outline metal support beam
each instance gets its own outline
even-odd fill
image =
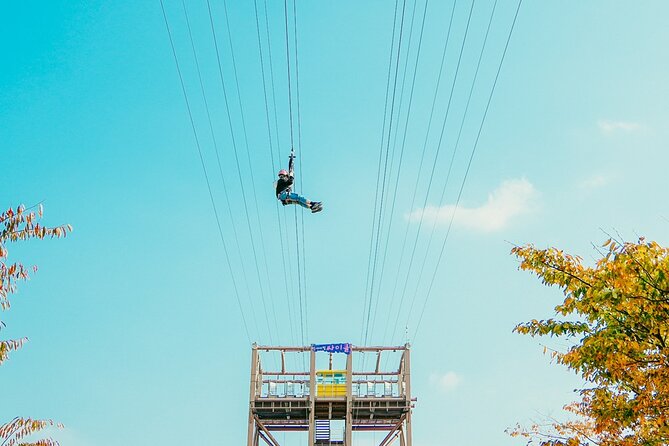
[[[258,356],[257,345],[254,343],[252,347],[251,370],[249,405],[248,430],[247,435],[247,446],[257,446],[257,440],[254,435],[255,433],[255,424],[253,410],[253,406],[256,395],[256,388]]]
[[[402,351],[406,349],[406,345],[401,346],[371,346],[367,347],[359,346],[351,346],[351,351],[356,352],[367,352],[390,351]],[[304,346],[300,347],[290,346],[258,346],[258,350],[267,352],[272,351],[300,352],[306,352],[312,350],[311,346]]]
[[[388,434],[381,442],[378,446],[387,446],[391,444],[394,440],[398,433],[398,431],[400,431],[405,420],[405,419],[404,415],[400,420],[392,429]]]
[[[389,441],[385,446],[391,446],[400,436],[400,432],[402,431],[399,431],[395,433],[395,434]]]
[[[256,425],[262,432],[266,440],[270,446],[280,446],[279,442],[275,439],[269,431],[258,418],[258,416],[254,417]]]
[[[346,362],[346,410],[344,446],[352,446],[353,405],[352,396],[352,367],[353,354],[348,354]]]
[[[315,442],[315,402],[317,390],[316,387],[316,352],[312,350],[310,353],[310,378],[309,399],[310,403],[309,412],[309,427],[308,436],[309,446],[313,446]]]
[[[274,446],[270,441],[263,433],[259,432],[258,434],[259,438],[263,440],[268,446]]]
[[[402,431],[402,435],[401,439],[405,440],[406,446],[412,446],[412,428],[411,424],[412,418],[411,380],[410,353],[410,344],[407,343],[403,354],[404,358],[404,365],[405,369],[404,378],[406,385],[406,401],[409,409],[406,415],[406,438],[404,439],[404,428]],[[403,443],[401,446],[405,446]]]

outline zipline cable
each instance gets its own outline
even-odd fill
[[[276,136],[276,148],[279,161],[282,158],[280,148],[280,128],[278,122],[277,104],[276,95],[275,78],[274,76],[271,39],[271,29],[269,21],[269,16],[267,6],[267,0],[264,0],[263,5],[264,5],[265,23],[267,34],[267,41],[269,68],[271,84],[271,93],[275,132]],[[287,255],[289,283],[291,292],[291,296],[295,296],[293,271],[292,262],[292,257]],[[290,238],[288,232],[288,221],[286,215],[286,211],[282,213],[283,221],[283,228],[281,237],[285,237],[286,245],[290,244]],[[302,318],[302,312],[300,312],[300,327],[303,323]],[[278,208],[278,200],[277,205]]]
[[[290,124],[290,133],[291,151],[294,147],[294,140],[292,94],[292,89],[291,85],[292,81],[291,74],[289,42],[288,17],[288,9],[287,0],[284,0],[285,35],[287,68],[289,114]],[[304,346],[305,340],[305,330],[304,313],[302,303],[303,296],[302,291],[302,286],[300,256],[300,250],[297,213],[295,208],[295,225],[296,249],[298,280],[298,294],[300,305],[301,327],[301,341]]]
[[[297,119],[297,140],[298,150],[301,156],[298,161],[300,170],[300,190],[304,190],[304,170],[302,166],[303,151],[302,146],[301,118],[300,105],[299,70],[299,59],[297,25],[297,13],[296,4],[297,0],[293,0],[294,48],[295,46],[295,80]],[[300,217],[302,241],[303,278],[304,286],[303,290],[305,306],[305,336],[309,340],[309,326],[307,290],[307,274],[306,251],[305,235],[304,216],[304,212],[300,212]]]
[[[277,139],[277,150],[278,160],[282,160],[282,156],[280,148],[280,134],[278,120],[276,93],[274,70],[273,69],[272,49],[271,40],[271,31],[267,6],[267,0],[264,0],[264,4],[265,24],[267,32],[267,40],[268,52],[269,66],[271,85],[272,98],[274,121],[275,131]]]
[[[389,223],[388,208],[387,202],[388,198],[385,193],[386,188],[390,189],[395,165],[396,141],[399,125],[392,126],[393,121],[401,119],[407,72],[413,31],[417,0],[414,0],[412,10],[405,56],[403,62],[402,78],[398,106],[394,106],[396,91],[395,87],[392,103],[390,124],[386,141],[386,162],[384,169],[382,188],[382,198],[380,211],[378,215],[378,224],[376,238],[376,247],[374,263],[373,277],[376,277],[376,271],[379,260],[379,251],[386,224]],[[369,304],[373,303],[371,322],[369,326],[370,336],[370,344],[374,330],[380,298],[380,292],[383,281],[383,272],[387,253],[382,250],[380,272],[376,280],[372,282],[372,286]],[[402,55],[401,37],[403,33],[401,29],[396,62],[396,69],[394,81],[395,85],[399,78],[399,68]],[[405,17],[403,9],[402,22]],[[396,107],[397,113],[393,113]],[[391,163],[388,165],[388,158]]]
[[[251,343],[251,339],[238,290],[234,276],[232,266],[225,241],[210,183],[206,169],[206,167],[193,117],[184,82],[173,40],[172,35],[164,5],[163,0],[159,0],[171,47],[175,62],[176,67],[188,113],[190,122],[204,175],[216,221],[220,238],[223,246],[226,259],[230,273],[236,298],[239,308],[248,342]]]
[[[258,283],[270,340],[273,344],[271,333],[271,325],[269,321],[269,316],[263,288],[253,233],[251,228],[250,217],[248,209],[245,189],[243,181],[236,142],[227,92],[224,79],[220,54],[210,2],[210,0],[207,0],[207,5],[210,24],[218,66],[218,70],[222,88],[227,118],[239,181],[242,194],[242,198],[248,230],[250,238],[255,267],[258,278]]]
[[[268,135],[269,149],[273,176],[277,171],[277,166],[274,157],[274,151],[271,131],[270,116],[268,101],[264,56],[262,49],[262,43],[259,20],[257,0],[254,0],[254,6],[258,45],[260,59],[264,102]],[[285,288],[288,317],[288,322],[290,326],[291,343],[295,344],[295,336],[293,326],[291,302],[288,284],[288,273],[286,265],[286,259],[281,220],[278,201],[275,202],[281,253],[282,265],[284,273],[283,276]]]
[[[294,134],[293,130],[294,126],[293,121],[292,93],[292,82],[290,60],[289,41],[288,18],[288,11],[287,0],[284,0],[285,35],[286,51],[287,68],[288,90],[289,113],[290,125],[290,134],[291,150],[294,146]]]
[[[197,73],[202,96],[214,149],[216,155],[217,163],[226,201],[229,216],[237,250],[240,260],[240,265],[251,307],[251,311],[255,314],[255,307],[251,298],[251,293],[241,251],[239,240],[237,233],[228,192],[223,173],[218,146],[216,138],[210,111],[201,71],[190,24],[190,20],[186,6],[185,0],[182,0],[182,6],[187,27],[190,43]],[[256,333],[260,333],[257,325],[256,318],[254,318]]]
[[[422,150],[411,203],[410,210],[414,207],[423,166],[427,149],[427,144],[430,132],[439,91],[449,42],[457,3],[457,0],[455,0],[452,7],[443,51],[434,94],[431,107],[430,115],[428,119],[426,134]],[[401,261],[403,259],[410,226],[410,222],[407,222],[404,237],[400,254],[400,259],[391,297],[392,302],[396,294],[402,264]],[[398,316],[400,314],[404,299],[404,293],[403,293],[398,306]],[[413,259],[412,255],[407,272],[407,280],[409,275]],[[394,338],[394,332],[391,338]]]
[[[227,5],[227,0],[223,0],[223,7],[229,45],[237,95],[240,112],[241,121],[248,163],[256,213],[258,220],[258,228],[260,239],[260,244],[264,265],[267,282],[267,290],[270,303],[270,306],[278,336],[279,328],[272,290],[272,281],[270,277],[264,237],[260,215],[253,164],[251,160],[245,116],[239,83],[238,74],[235,55]]]
[[[458,61],[452,83],[444,119],[429,179],[426,193],[421,212],[421,216],[415,238],[406,279],[401,297],[402,302],[405,296],[412,264],[416,250],[424,217],[425,209],[427,205],[437,163],[443,141],[443,137],[447,122],[451,106],[453,95],[457,81],[462,58],[470,26],[475,0],[472,0],[468,16],[468,20],[459,53]],[[400,312],[398,312],[393,333],[390,338],[393,340],[399,319]]]
[[[441,192],[438,209],[441,209],[451,174],[454,162],[458,149],[471,100],[488,39],[498,0],[495,0],[487,26],[486,31],[473,78],[469,91],[467,100],[460,124],[456,140],[443,187]],[[421,282],[429,251],[436,230],[438,218],[435,218],[432,227],[425,254],[419,273],[415,289],[409,310],[407,313],[407,327],[411,316],[415,301]]]
[[[417,336],[434,283],[444,252],[445,247],[462,194],[480,138],[481,134],[489,109],[499,77],[513,31],[515,27],[518,16],[523,0],[519,0],[511,27],[509,31],[504,49],[496,74],[495,78],[477,134],[468,162],[462,182],[457,197],[456,202],[440,252],[428,289],[417,325],[412,338],[414,341]]]
[[[364,346],[367,344],[370,321],[374,291],[374,281],[376,270],[378,253],[380,241],[381,223],[381,218],[383,214],[383,209],[385,189],[388,161],[390,149],[390,141],[392,130],[395,102],[397,82],[399,69],[399,60],[401,53],[402,41],[405,13],[406,0],[403,0],[403,4],[399,37],[396,61],[396,65],[394,78],[393,93],[391,104],[390,116],[386,144],[386,154],[384,166],[384,171],[382,184],[376,242],[372,275],[370,286],[370,298],[368,311]]]
[[[429,197],[438,159],[441,149],[444,135],[452,102],[452,100],[458,78],[459,71],[471,22],[475,0],[472,0],[468,16],[468,20],[466,26],[459,53],[458,60],[450,91],[449,97],[445,114],[430,175],[423,205],[421,209],[421,213],[412,252],[406,279],[403,289],[401,301],[403,301],[405,296],[406,290],[408,285],[411,268],[417,247],[421,229],[423,224],[425,211]],[[400,312],[398,312],[395,323],[395,327],[390,339],[394,338],[396,328],[399,321]]]
[[[413,75],[407,111],[404,127],[401,146],[399,165],[393,194],[392,207],[390,213],[390,222],[392,222],[392,216],[394,213],[395,204],[398,190],[399,180],[401,171],[400,169],[405,148],[408,129],[408,125],[412,104],[418,65],[422,43],[425,23],[429,0],[426,0],[424,8],[418,45],[417,49]],[[381,276],[385,268],[385,258],[389,243],[391,223],[389,226],[386,238],[384,252],[384,258],[382,265]],[[387,332],[388,323],[391,318],[386,318],[386,322],[382,338],[385,340]],[[388,306],[390,312],[392,309],[394,294],[393,292],[392,298]]]
[[[390,92],[392,65],[394,50],[395,37],[397,21],[397,15],[399,0],[395,0],[395,8],[393,16],[393,25],[389,57],[386,88],[384,103],[384,112],[381,136],[381,140],[378,163],[374,206],[373,211],[372,226],[369,251],[363,309],[363,322],[361,326],[360,341],[364,342],[366,312],[372,265],[374,242],[374,238],[376,230],[376,215],[378,207],[379,186],[381,177],[381,168],[383,157],[383,145],[384,141],[388,106],[388,99]]]
[[[389,243],[395,209],[397,194],[403,159],[409,118],[412,104],[419,57],[422,44],[422,40],[427,9],[428,0],[426,0],[424,8],[419,40],[417,48],[410,94],[404,125],[403,136],[399,157],[395,179],[395,185],[392,197],[391,206],[390,210],[385,219],[388,220],[388,228],[387,228],[381,263],[381,268],[378,282],[376,303],[373,313],[371,331],[373,335],[376,324],[376,317],[378,313],[378,307],[381,300],[380,295],[384,276]],[[409,64],[409,60],[416,8],[418,1],[416,0],[413,8],[405,63],[397,118],[400,119],[408,68]],[[394,156],[396,151],[400,126],[395,126],[395,134],[393,138],[393,146],[389,182],[389,188],[392,181],[392,175]]]

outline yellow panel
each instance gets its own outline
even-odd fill
[[[331,397],[346,396],[346,370],[322,370],[316,372],[317,378],[317,396],[324,397]]]
[[[333,397],[346,396],[346,384],[317,384],[317,396],[322,397]]]

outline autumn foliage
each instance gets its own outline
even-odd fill
[[[20,206],[15,209],[10,209],[0,214],[0,310],[5,311],[10,308],[10,295],[15,292],[17,283],[28,279],[30,270],[20,263],[16,262],[12,263],[8,262],[8,243],[28,240],[34,238],[39,239],[64,237],[73,229],[68,225],[53,227],[47,227],[40,224],[39,220],[42,216],[42,208],[40,204],[35,212]],[[16,417],[11,421],[0,426],[0,446],[49,446],[58,445],[56,441],[46,438],[31,443],[23,440],[32,434],[50,426],[61,426],[50,420],[41,420],[28,418]],[[0,340],[0,366],[7,358],[9,353],[22,347],[27,340],[25,337],[18,339]],[[0,330],[5,324],[0,320]],[[36,267],[32,267],[32,272],[37,271]],[[4,402],[0,394],[0,401]]]
[[[38,440],[30,443],[22,442],[24,438],[47,427],[53,426],[62,427],[62,425],[55,423],[51,420],[36,420],[28,418],[23,418],[17,417],[10,422],[0,426],[0,438],[2,446],[58,446],[58,442],[48,438]]]
[[[530,245],[513,248],[512,253],[521,260],[520,269],[534,272],[545,285],[560,287],[564,295],[564,301],[555,307],[555,318],[531,321],[516,326],[515,332],[532,336],[556,336],[572,345],[567,350],[551,353],[556,361],[581,375],[588,384],[579,390],[580,400],[565,407],[569,414],[566,421],[549,420],[546,424],[514,428],[510,434],[527,438],[528,444],[559,446],[600,445],[604,446],[669,445],[669,250],[654,242],[647,242],[642,238],[636,243],[625,243],[608,240],[594,266],[584,266],[582,259],[554,248],[538,249]]]

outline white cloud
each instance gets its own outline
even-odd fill
[[[450,371],[442,374],[434,373],[430,376],[430,383],[441,391],[444,392],[449,392],[457,388],[461,384],[462,380],[461,376],[454,372]]]
[[[605,186],[612,181],[612,176],[599,173],[598,174],[594,174],[584,179],[578,183],[579,188],[585,190],[591,190],[600,188]]]
[[[441,207],[429,206],[424,209],[423,221],[436,223],[448,225],[452,217],[454,224],[471,229],[485,232],[489,232],[502,229],[515,217],[529,212],[533,209],[538,193],[532,184],[525,178],[504,181],[497,189],[490,193],[486,202],[478,207],[467,208],[460,205],[456,211],[455,205],[445,205]],[[419,221],[423,210],[417,209],[407,215],[408,219],[413,222]]]
[[[598,120],[598,126],[601,131],[606,134],[610,134],[619,131],[628,133],[639,130],[642,127],[639,123],[627,121]]]

